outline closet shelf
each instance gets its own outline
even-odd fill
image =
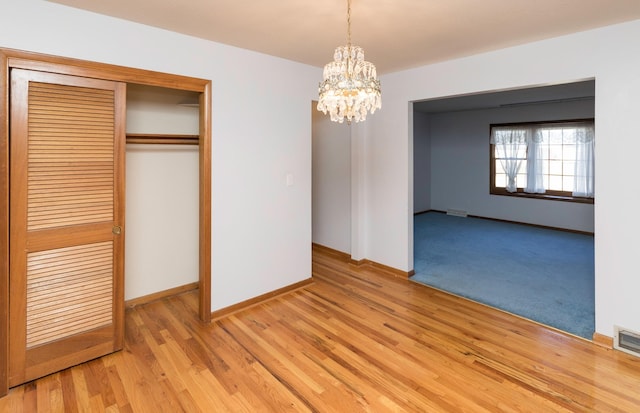
[[[199,135],[166,134],[146,134],[128,133],[126,136],[126,144],[162,144],[185,145],[199,145]]]

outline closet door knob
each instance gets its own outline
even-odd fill
[[[122,231],[122,230],[120,226],[113,226],[112,231],[113,234],[116,235],[120,235]]]

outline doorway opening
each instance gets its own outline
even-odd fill
[[[580,289],[572,290],[573,299],[590,304],[590,313],[582,316],[589,319],[592,331],[580,334],[563,328],[559,329],[591,339],[594,331],[594,304],[593,236],[594,226],[593,203],[580,203],[495,195],[490,194],[490,124],[551,121],[591,118],[595,116],[595,80],[586,80],[555,85],[444,98],[413,103],[414,227],[414,280],[443,289],[448,289],[434,281],[436,276],[446,278],[449,270],[439,265],[448,260],[459,264],[468,258],[451,242],[443,254],[436,258],[427,254],[420,238],[425,232],[416,226],[427,220],[424,215],[437,214],[470,228],[473,219],[481,219],[498,224],[512,223],[547,229],[552,228],[558,233],[579,233],[590,238],[591,248],[581,259],[590,269],[585,274],[589,287],[583,295],[576,297]],[[554,308],[545,302],[544,288],[530,292],[531,308],[537,306]],[[458,281],[459,288],[450,292],[492,305],[490,300],[464,290],[466,282]],[[470,277],[480,272],[474,268],[479,259],[465,262]],[[506,259],[492,263],[498,269],[510,264]],[[533,311],[519,315],[538,321]],[[486,230],[480,243],[491,244]],[[489,294],[496,294],[504,285],[495,285]],[[524,250],[526,246],[525,240],[513,242]],[[547,264],[544,257],[540,257],[540,268]],[[443,231],[446,235],[453,237],[453,229]],[[513,308],[501,308],[517,314]],[[429,274],[437,268],[438,274]],[[507,277],[505,284],[513,281]]]

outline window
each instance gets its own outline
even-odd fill
[[[595,145],[594,124],[592,120],[550,122],[544,123],[506,124],[491,125],[491,194],[524,196],[592,203],[594,196],[594,149]]]

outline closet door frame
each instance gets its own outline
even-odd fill
[[[199,318],[205,322],[211,322],[211,81],[207,80],[126,67],[53,56],[10,49],[0,49],[0,398],[8,393],[9,321],[9,188],[9,89],[10,81],[9,76],[11,68],[17,68],[146,85],[196,92],[200,92],[199,105],[199,292]]]

